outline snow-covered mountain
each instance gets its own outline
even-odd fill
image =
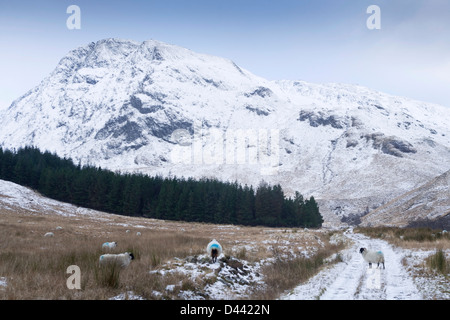
[[[369,211],[445,172],[450,169],[450,109],[437,105],[389,95],[356,85],[334,84],[315,84],[302,81],[270,81],[254,75],[227,59],[196,53],[180,47],[156,41],[137,42],[118,39],[105,39],[71,51],[59,63],[53,72],[36,87],[18,99],[0,116],[0,143],[5,149],[33,145],[82,162],[120,171],[140,171],[151,174],[201,177],[205,176],[257,185],[261,180],[282,185],[287,194],[297,190],[306,196],[313,195],[320,200],[321,211],[330,223],[338,221],[342,216]]]

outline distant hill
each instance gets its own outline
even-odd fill
[[[361,225],[366,226],[370,226],[391,225],[398,226],[417,225],[415,226],[426,225],[448,228],[450,217],[450,170],[431,180],[427,183],[400,196],[373,211],[361,218]]]

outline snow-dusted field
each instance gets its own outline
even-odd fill
[[[186,300],[201,300],[210,299],[215,300],[246,299],[254,288],[262,286],[264,281],[261,269],[262,264],[272,262],[274,249],[282,257],[288,251],[290,255],[301,256],[309,256],[325,244],[319,237],[327,232],[321,230],[283,229],[259,227],[247,227],[228,225],[212,225],[201,223],[190,223],[121,216],[83,208],[46,198],[32,190],[7,181],[0,180],[0,234],[11,227],[20,230],[18,234],[30,236],[42,251],[49,246],[62,246],[68,242],[77,241],[81,238],[88,238],[91,243],[98,243],[98,249],[104,241],[120,238],[122,242],[122,249],[128,249],[128,243],[138,247],[140,257],[134,264],[140,263],[143,267],[139,270],[143,275],[154,274],[157,279],[169,278],[168,285],[153,291],[151,295],[152,299],[166,299],[168,296]],[[145,243],[150,235],[158,233],[165,234],[194,235],[205,238],[216,237],[225,248],[225,252],[216,263],[212,263],[203,250],[193,249],[180,255],[175,254],[161,264],[152,268],[152,252]],[[0,290],[10,290],[14,285],[11,281],[8,266],[4,273],[0,272]],[[111,299],[140,299],[144,298],[127,288],[123,293],[110,295]],[[191,288],[183,283],[207,283],[200,293],[197,284]],[[50,240],[44,237],[47,231],[53,231],[56,235]],[[22,242],[22,238],[16,238],[11,233],[7,241]],[[139,237],[135,236],[138,231],[143,235]],[[56,226],[62,226],[63,230],[57,230]],[[149,261],[149,265],[141,261]]]
[[[324,244],[318,235],[326,230],[315,231],[262,228],[245,229],[238,226],[225,225],[209,226],[207,230],[204,224],[192,224],[125,217],[85,209],[45,198],[31,190],[12,183],[0,180],[0,215],[17,216],[17,220],[5,219],[5,223],[13,221],[16,225],[27,225],[31,228],[38,228],[39,221],[36,217],[56,217],[59,224],[69,220],[77,222],[71,227],[77,234],[93,233],[94,227],[99,237],[110,237],[110,226],[122,227],[124,233],[126,229],[138,230],[144,233],[157,230],[183,232],[188,231],[198,233],[207,232],[224,240],[227,245],[227,252],[232,258],[224,262],[211,263],[206,255],[195,255],[188,257],[175,257],[152,272],[162,275],[181,274],[193,280],[200,278],[209,282],[204,290],[204,295],[198,295],[195,291],[181,290],[178,298],[188,300],[202,300],[206,298],[215,300],[246,299],[254,286],[264,286],[264,278],[261,272],[261,266],[272,261],[273,249],[292,252],[297,256],[310,256]],[[338,254],[342,261],[325,267],[322,271],[307,281],[281,296],[281,300],[430,300],[434,299],[443,300],[450,300],[450,285],[447,277],[435,274],[430,277],[430,273],[424,265],[424,261],[435,250],[404,249],[393,246],[383,240],[371,239],[348,228],[344,233],[336,232],[329,241],[343,241],[350,244]],[[369,268],[359,252],[361,247],[382,251],[386,257],[385,269]],[[154,297],[163,296],[180,287],[177,282],[167,286],[163,291],[154,293]],[[142,299],[131,291],[112,297],[114,299]],[[244,256],[263,255],[259,262],[233,258],[240,256],[240,252],[245,252]],[[0,293],[11,285],[8,278],[0,273]],[[450,253],[447,249],[447,258]]]

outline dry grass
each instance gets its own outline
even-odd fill
[[[428,267],[434,270],[435,270],[443,275],[448,275],[450,272],[450,262],[446,257],[445,253],[442,249],[438,249],[436,253],[428,257],[426,260]]]
[[[388,227],[359,227],[355,228],[355,232],[360,232],[368,236],[385,240],[396,246],[408,249],[419,249],[428,250],[437,249],[450,250],[450,233],[442,233],[442,230],[436,230],[429,228],[410,228]]]
[[[176,258],[184,259],[189,256],[204,254],[207,243],[214,238],[220,241],[227,255],[254,263],[288,251],[292,255],[292,249],[301,247],[313,250],[328,241],[328,234],[323,231],[306,231],[299,229],[275,229],[260,227],[247,227],[161,221],[151,219],[127,217],[95,212],[64,216],[53,213],[59,210],[62,212],[68,208],[52,208],[51,214],[46,210],[36,212],[20,208],[8,208],[2,205],[0,201],[0,229],[0,278],[6,278],[8,284],[0,288],[0,299],[44,299],[48,300],[67,299],[79,299],[94,300],[107,299],[130,291],[146,299],[178,299],[179,290],[196,289],[200,285],[207,285],[209,280],[194,282],[183,274],[171,273],[162,274],[148,271],[163,268],[166,263]],[[118,241],[118,246],[113,252],[132,251],[136,258],[126,269],[101,269],[98,265],[98,258],[103,252],[100,245],[106,241]],[[66,283],[70,275],[65,272],[70,265],[77,265],[81,271],[81,290],[69,290]],[[277,271],[291,280],[291,286],[298,279],[291,275],[296,272],[293,266],[279,264]],[[272,290],[271,294],[263,293],[257,297],[275,297],[275,292],[281,292],[277,283],[272,291],[273,272],[267,268],[268,290]],[[173,292],[167,292],[166,287],[175,283],[179,284]],[[47,239],[44,234],[50,231],[56,235]],[[292,269],[292,272],[280,272],[280,268]],[[56,226],[62,226],[63,230],[56,230]],[[164,295],[155,295],[156,291]],[[137,237],[136,232],[142,233]]]
[[[80,228],[81,221],[68,219],[61,221],[56,217],[23,217],[19,219],[10,215],[0,215],[0,275],[7,278],[8,285],[0,293],[0,299],[106,299],[129,289],[138,292],[146,298],[152,299],[151,293],[162,285],[156,275],[151,275],[148,271],[175,256],[183,256],[202,251],[207,238],[189,233],[173,233],[156,230],[145,232],[141,231],[142,235],[138,237],[134,231],[126,234],[124,226],[105,226],[100,234],[94,231],[102,227],[91,222],[92,228]],[[133,252],[136,258],[127,269],[98,268],[98,258],[102,254],[101,243],[113,239],[119,243],[114,252]],[[66,271],[70,265],[78,265],[81,271],[81,291],[67,289],[66,282],[69,276]],[[55,233],[55,237],[47,238],[43,236],[48,230]],[[55,230],[56,225],[64,226],[62,230]]]

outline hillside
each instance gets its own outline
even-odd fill
[[[425,184],[400,196],[371,212],[362,218],[362,226],[379,226],[383,225],[402,226],[406,226],[412,223],[429,220],[433,221],[447,217],[447,221],[442,227],[449,229],[448,219],[450,216],[450,170],[431,180]]]
[[[450,155],[450,112],[445,107],[378,92],[358,85],[344,84],[316,84],[303,81],[270,81],[257,76],[227,59],[193,52],[187,49],[154,40],[142,42],[120,39],[104,39],[73,50],[63,57],[52,73],[37,86],[18,98],[0,116],[0,146],[11,149],[32,145],[78,162],[124,172],[138,171],[154,175],[201,178],[210,177],[256,186],[263,180],[272,185],[280,184],[289,196],[298,190],[307,197],[317,198],[326,223],[336,226],[343,217],[372,210],[448,171]]]

